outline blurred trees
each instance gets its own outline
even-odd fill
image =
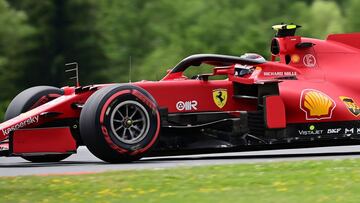
[[[271,29],[271,25],[283,22],[292,22],[305,26],[299,33],[312,37],[319,37],[324,38],[329,33],[338,33],[344,31],[344,14],[343,7],[336,1],[310,0],[298,1],[270,0],[265,2],[260,0],[206,0],[192,1],[174,0],[170,1],[166,0],[149,1],[133,0],[116,1],[112,0],[105,0],[100,3],[99,10],[101,14],[103,34],[107,40],[104,45],[106,53],[110,61],[109,77],[110,81],[126,81],[128,77],[129,59],[131,55],[133,67],[133,80],[145,79],[156,80],[161,78],[167,69],[173,66],[180,60],[189,55],[197,53],[214,53],[236,55],[240,55],[246,52],[256,52],[268,57],[269,53],[269,42],[274,33]]]
[[[344,23],[345,23],[345,31],[348,32],[359,32],[360,26],[360,19],[358,13],[359,15],[360,7],[360,1],[356,0],[349,0],[347,1],[347,5],[345,8],[345,13],[347,17]]]
[[[25,0],[0,0],[0,72],[0,98],[3,103],[23,89],[31,86],[44,84],[59,86],[70,84],[64,73],[65,63],[77,61],[80,65],[80,76],[82,84],[106,82],[127,82],[131,56],[132,60],[132,80],[149,79],[160,79],[164,74],[166,69],[170,68],[186,56],[197,53],[214,53],[234,55],[241,55],[246,52],[256,52],[268,57],[270,40],[274,33],[271,29],[272,25],[282,22],[299,24],[304,27],[297,32],[304,36],[325,38],[328,33],[334,33],[360,31],[360,21],[357,15],[360,8],[360,3],[356,0],[270,0],[266,1],[258,0],[170,0],[145,1],[141,0],[45,0],[41,1]]]
[[[106,62],[105,54],[100,45],[102,40],[98,26],[99,19],[97,19],[96,0],[46,0],[42,1],[22,0],[12,0],[8,2],[15,8],[24,11],[28,17],[28,24],[33,27],[35,31],[27,36],[27,43],[23,46],[21,55],[20,56],[22,63],[23,74],[20,83],[23,87],[27,87],[42,84],[49,84],[57,86],[65,85],[67,82],[64,72],[66,63],[77,61],[83,68],[80,73],[85,84],[89,84],[94,81],[103,82],[105,77],[96,71],[102,67],[107,67]]]
[[[30,26],[26,23],[27,17],[25,13],[21,11],[17,11],[10,7],[8,3],[4,0],[0,0],[0,26],[1,24],[0,33],[0,113],[5,109],[10,100],[19,89],[17,82],[22,79],[21,75],[23,68],[19,63],[19,56],[21,52],[23,43],[26,41],[26,37],[34,31]]]
[[[309,24],[306,28],[313,34],[311,35],[318,36],[324,38],[330,33],[339,33],[344,31],[344,19],[342,15],[342,12],[339,6],[335,2],[329,1],[315,1],[310,7],[308,20]]]

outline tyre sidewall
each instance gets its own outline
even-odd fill
[[[35,103],[43,97],[52,94],[56,94],[60,96],[64,94],[63,90],[55,87],[47,86],[37,86],[25,90],[18,94],[11,102],[7,108],[7,109],[4,116],[5,120],[8,120],[17,116],[31,109]]]
[[[96,156],[104,161],[113,162],[122,162],[136,157],[140,157],[150,149],[155,143],[159,134],[160,126],[160,117],[156,102],[150,94],[143,89],[139,87],[131,85],[122,85],[118,84],[103,88],[94,93],[86,102],[80,117],[80,133],[84,142],[90,151]],[[133,100],[143,105],[149,115],[150,121],[149,125],[150,127],[148,132],[142,140],[135,144],[126,144],[117,139],[113,134],[109,122],[109,118],[106,117],[106,112],[117,104],[127,100]]]
[[[146,104],[146,99],[145,101],[137,97],[130,93],[123,93],[125,94],[120,95],[112,100],[109,105],[104,105],[101,112],[103,112],[105,108],[105,113],[100,113],[100,118],[101,128],[106,140],[110,145],[114,144],[120,148],[126,150],[133,153],[138,150],[146,147],[153,139],[156,134],[157,128],[157,112]],[[116,136],[111,129],[110,125],[110,116],[114,109],[117,105],[125,101],[135,101],[142,105],[146,111],[149,116],[149,123],[146,124],[150,126],[147,133],[143,139],[136,143],[132,144],[127,144],[123,142],[116,138]],[[110,99],[109,97],[105,99]],[[105,102],[105,104],[107,103],[109,102]]]

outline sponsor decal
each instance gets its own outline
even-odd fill
[[[264,76],[295,76],[298,74],[295,72],[264,72],[264,74],[263,72]]]
[[[311,89],[304,89],[301,94],[300,101],[300,109],[305,112],[306,116],[306,120],[314,120],[329,119],[333,116],[332,115],[334,108],[335,110],[336,104],[333,99],[332,100],[329,96],[322,92],[317,90]]]
[[[32,117],[31,117],[27,119],[26,120],[19,123],[8,128],[2,130],[2,132],[4,135],[8,135],[11,132],[19,129],[32,124],[37,123],[38,123],[39,119],[39,115],[36,116]]]
[[[297,63],[301,60],[300,59],[299,55],[295,54],[294,53],[291,57],[291,62],[293,63]]]
[[[193,101],[178,101],[176,104],[176,109],[180,111],[189,110],[197,110],[197,108],[198,102],[195,100],[191,100]]]
[[[316,66],[316,59],[314,55],[310,54],[306,54],[303,58],[303,64],[307,67],[308,67],[312,68]]]
[[[351,114],[352,113],[355,117],[356,115],[356,117],[360,115],[360,108],[353,99],[348,97],[342,96],[338,97],[341,99]]]
[[[227,89],[214,89],[213,92],[213,100],[216,105],[221,109],[222,108],[226,105],[227,101],[228,94],[227,93]]]
[[[354,134],[354,128],[345,128],[345,134]]]
[[[316,129],[314,125],[310,125],[308,130],[298,130],[299,135],[320,135],[322,134],[324,130],[316,130]]]
[[[334,129],[329,129],[327,130],[327,134],[339,134],[339,133],[341,130],[341,128],[332,128]]]

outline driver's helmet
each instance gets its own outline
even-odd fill
[[[236,64],[235,67],[235,71],[234,75],[240,77],[241,77],[245,75],[250,74],[254,71],[254,67],[251,65],[246,65]],[[265,58],[258,54],[254,53],[246,53],[241,56],[240,57],[240,58],[247,59],[261,63],[262,63],[266,62]]]
[[[240,58],[241,58],[254,60],[260,63],[262,63],[266,62],[266,59],[262,56],[258,54],[254,53],[246,53],[240,56]]]

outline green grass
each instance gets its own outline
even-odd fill
[[[347,160],[321,161],[308,161],[250,164],[227,165],[185,168],[154,170],[123,171],[84,175],[44,176],[5,177],[0,179],[0,202],[14,202],[172,202],[191,202],[195,203],[202,202],[271,202],[278,203],[285,202],[289,203],[300,202],[360,202],[360,159],[349,159]]]

